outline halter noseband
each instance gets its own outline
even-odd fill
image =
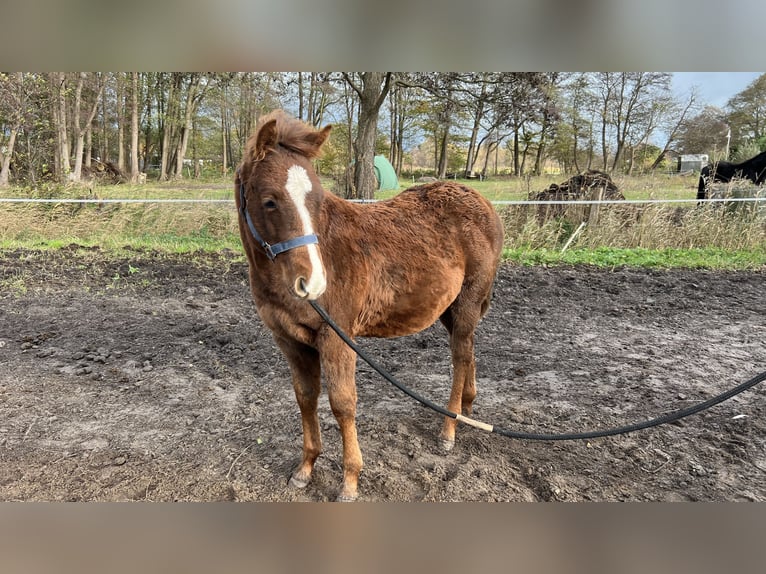
[[[291,239],[272,245],[265,241],[255,228],[249,213],[246,208],[246,201],[244,184],[241,180],[240,185],[240,213],[244,218],[254,239],[260,244],[268,258],[272,261],[281,253],[301,246],[313,244],[318,244],[318,238],[316,234],[305,235]]]

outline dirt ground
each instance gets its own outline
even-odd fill
[[[325,447],[310,485],[300,492],[286,485],[301,450],[300,420],[285,362],[255,314],[249,295],[245,264],[236,253],[172,256],[141,252],[120,260],[74,246],[59,252],[0,251],[0,500],[109,501],[136,500],[169,501],[333,501],[342,476],[339,432],[324,394],[319,408]],[[703,400],[756,375],[766,367],[766,273],[523,267],[505,264],[499,273],[493,305],[477,332],[478,389],[474,418],[509,429],[548,432],[582,431],[640,421]],[[516,441],[460,425],[455,449],[445,456],[437,443],[441,417],[416,404],[360,363],[358,429],[365,465],[360,481],[361,501],[765,501],[766,489],[766,383],[682,422],[618,437],[562,443]],[[444,329],[439,324],[417,335],[393,340],[362,339],[363,345],[399,378],[424,395],[445,405],[449,390],[449,351]]]

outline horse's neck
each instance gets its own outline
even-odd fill
[[[356,221],[364,210],[365,205],[355,203],[338,197],[330,193],[325,193],[322,205],[322,209],[323,215],[320,230],[326,234],[330,227],[338,227],[333,224],[342,221]]]

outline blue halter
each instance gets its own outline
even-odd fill
[[[318,244],[318,238],[316,234],[305,235],[271,245],[263,239],[256,229],[246,208],[246,200],[244,183],[240,182],[240,212],[247,224],[254,239],[260,244],[268,258],[272,261],[281,253],[302,246],[312,244]]]

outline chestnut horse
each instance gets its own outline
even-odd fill
[[[474,331],[488,308],[503,243],[503,226],[491,204],[477,192],[458,183],[439,182],[408,189],[392,199],[370,204],[355,204],[325,192],[311,164],[330,132],[331,126],[318,130],[277,110],[262,119],[249,140],[235,180],[235,196],[240,215],[239,230],[249,265],[250,287],[257,311],[289,363],[293,386],[302,417],[303,457],[288,482],[294,487],[306,487],[322,447],[317,409],[322,374],[343,441],[343,481],[337,500],[348,501],[357,498],[358,478],[363,465],[355,424],[357,398],[355,380],[356,356],[304,300],[316,300],[350,337],[393,337],[417,333],[440,319],[449,333],[453,366],[453,384],[447,408],[454,413],[470,414],[475,393]],[[439,436],[447,451],[454,445],[456,420],[446,416]]]

